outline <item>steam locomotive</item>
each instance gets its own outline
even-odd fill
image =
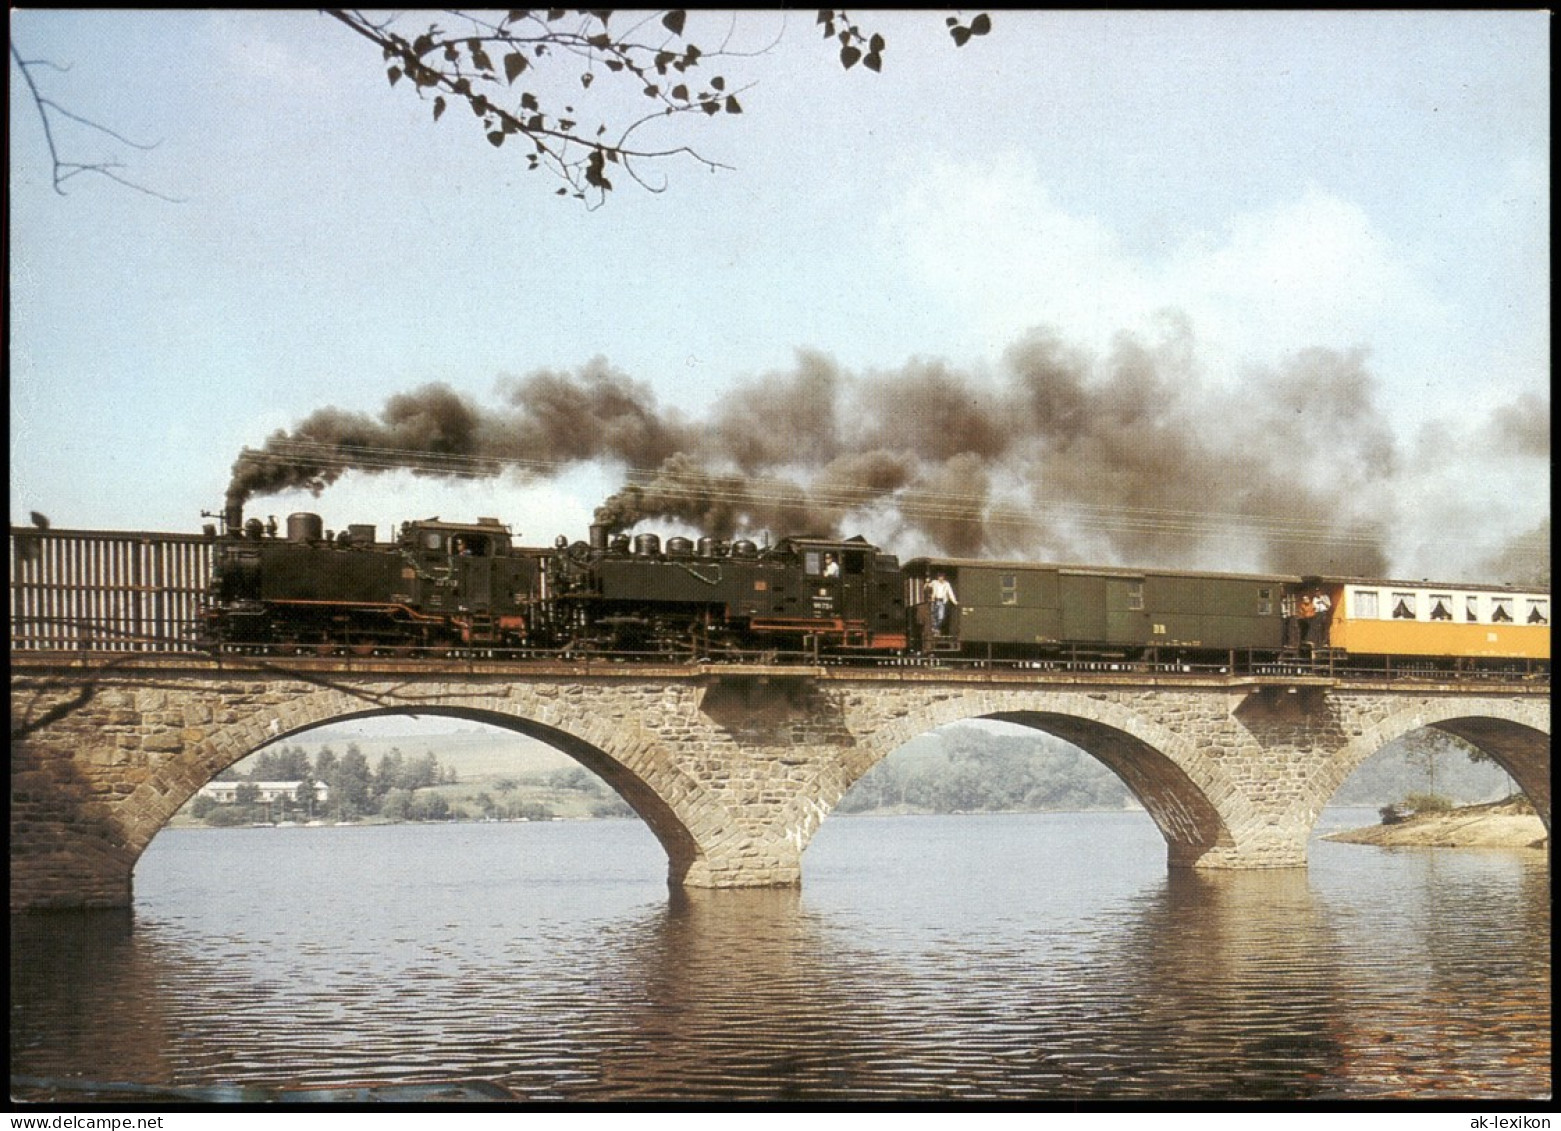
[[[285,531],[229,511],[222,534],[211,528],[214,567],[202,624],[210,647],[292,652],[418,654],[456,650],[518,656],[861,658],[893,663],[924,656],[1022,665],[1083,664],[1211,665],[1234,672],[1280,663],[1394,672],[1475,670],[1522,674],[1549,673],[1548,590],[1342,578],[1150,570],[943,558],[901,560],[862,539],[787,537],[763,548],[752,541],[616,534],[594,525],[588,541],[523,548],[499,520],[406,522],[389,542],[368,525],[328,533],[314,513],[289,515]],[[946,610],[933,606],[940,577],[956,595]]]
[[[325,531],[318,515],[290,515],[284,535],[253,518],[241,527],[233,516],[217,543],[204,627],[206,639],[220,646],[260,645],[284,650],[417,651],[452,648],[623,654],[800,650],[819,652],[894,652],[907,647],[900,562],[862,540],[789,538],[765,549],[748,540],[668,538],[664,546],[656,534],[610,536],[605,526],[592,527],[590,543],[558,540],[551,549],[516,547],[508,527],[489,517],[470,524],[429,520],[404,523],[393,542],[377,542],[375,527],[354,525],[335,535]]]

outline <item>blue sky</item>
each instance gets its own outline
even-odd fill
[[[436,381],[489,405],[503,384],[544,369],[573,374],[597,358],[644,387],[661,410],[697,424],[741,392],[798,370],[800,350],[825,359],[850,381],[893,378],[913,362],[948,365],[972,388],[1008,381],[1012,349],[1038,332],[1066,344],[1091,382],[1126,335],[1177,371],[1176,404],[1228,468],[1263,444],[1241,397],[1319,351],[1343,359],[1387,459],[1363,462],[1361,443],[1315,438],[1285,471],[1316,490],[1331,476],[1353,520],[1381,522],[1386,569],[1405,576],[1474,576],[1508,541],[1549,519],[1549,13],[998,13],[992,34],[954,50],[937,12],[863,14],[889,41],[883,74],[840,70],[807,13],[744,13],[733,21],[745,113],[692,123],[678,136],[730,170],[668,162],[660,194],[625,184],[597,211],[553,196],[554,183],[483,140],[470,116],[454,110],[440,122],[404,88],[390,89],[376,54],[333,20],[310,12],[13,11],[12,34],[23,55],[70,66],[44,77],[53,98],[156,149],[143,153],[74,127],[61,140],[84,159],[123,159],[126,175],[180,204],[79,177],[63,198],[52,190],[36,114],[11,77],[11,507],[14,520],[38,509],[60,527],[191,530],[220,502],[236,454],[327,405],[374,414],[390,395]],[[534,543],[581,536],[595,506],[622,481],[622,466],[586,465],[545,480],[434,481],[405,474],[349,475],[315,498],[296,492],[254,502],[259,513],[319,510],[328,525],[497,514]],[[1127,555],[1111,538],[1036,543],[1041,555]],[[912,553],[916,533],[864,516],[866,532]],[[1244,507],[1215,480],[1199,487],[1211,514]],[[1259,566],[1228,545],[1210,545],[1196,564]],[[1029,481],[1012,487],[1031,501],[1054,487]],[[1086,491],[1059,473],[1055,491]]]

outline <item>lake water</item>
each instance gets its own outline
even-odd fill
[[[803,890],[668,894],[663,851],[635,821],[163,831],[138,865],[132,914],[12,916],[11,1073],[194,1086],[232,1083],[282,1087],[390,1081],[489,1080],[528,1100],[749,1099],[1477,1099],[1494,1102],[1542,1098],[1551,1092],[1549,858],[1537,851],[1390,850],[1315,841],[1309,870],[1200,876],[1167,872],[1164,842],[1144,813],[829,819],[805,854]],[[1325,814],[1325,828],[1373,823],[1374,810]]]

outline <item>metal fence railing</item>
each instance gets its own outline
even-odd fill
[[[199,534],[64,530],[11,527],[10,629],[12,650],[147,652],[184,652],[193,650],[199,611],[211,569],[213,542]]]

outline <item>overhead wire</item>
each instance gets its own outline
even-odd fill
[[[1272,543],[1304,543],[1325,540],[1332,546],[1377,546],[1389,536],[1385,523],[1237,512],[1039,499],[1020,505],[984,494],[909,486],[883,489],[862,486],[807,484],[778,477],[749,475],[733,470],[688,470],[627,466],[624,471],[625,485],[615,495],[650,496],[653,503],[681,502],[706,507],[718,496],[739,508],[807,506],[848,512],[890,506],[904,517],[924,522],[967,522],[1008,529],[1031,530],[1064,524],[1077,533],[1141,533],[1192,538],[1257,537]],[[504,455],[430,452],[387,447],[272,438],[263,449],[243,449],[239,463],[276,460],[305,465],[304,472],[405,470],[418,474],[490,479],[511,470],[551,479],[590,460],[543,460]]]

